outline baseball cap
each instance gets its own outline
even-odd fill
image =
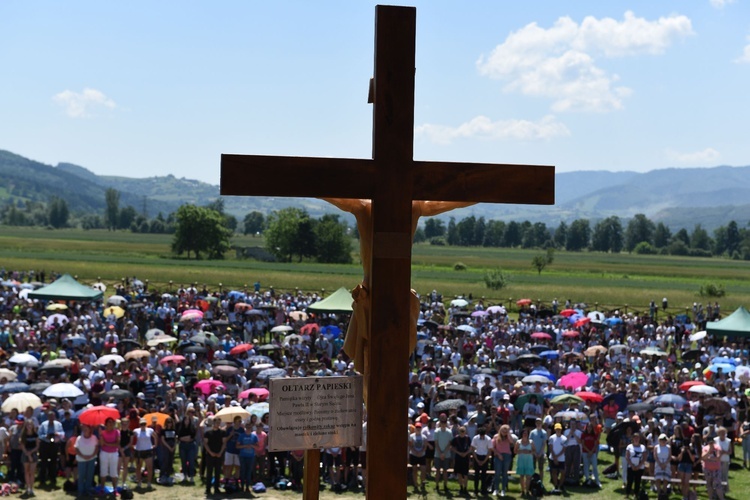
[[[143,392],[139,392],[136,397],[141,399],[145,399],[145,394]]]
[[[624,418],[624,416],[623,412],[618,412],[616,416],[616,418]]]

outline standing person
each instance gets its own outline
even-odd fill
[[[268,436],[266,432],[263,423],[259,421],[256,425],[256,429],[255,434],[258,440],[258,446],[256,450],[257,478],[258,480],[263,481],[268,478],[267,467],[268,458],[267,445]]]
[[[460,489],[460,494],[468,495],[468,491],[467,486],[468,482],[469,462],[471,451],[471,439],[468,437],[466,428],[462,425],[458,430],[458,435],[454,437],[451,443],[451,449],[455,455],[454,462],[454,473],[456,474]]]
[[[244,492],[251,492],[252,483],[255,460],[255,454],[258,447],[258,438],[253,432],[253,423],[249,420],[245,425],[245,432],[238,437],[237,446],[239,451],[240,467],[240,479]]]
[[[726,484],[724,491],[729,493],[729,468],[731,460],[731,456],[733,455],[733,440],[727,437],[728,432],[726,428],[722,426],[717,429],[718,436],[714,440],[716,444],[721,450],[721,481]]]
[[[746,419],[741,426],[741,431],[740,436],[742,444],[743,454],[743,467],[747,469],[750,462],[750,418],[746,418]]]
[[[153,465],[153,455],[156,444],[155,432],[152,428],[148,427],[146,419],[140,417],[139,424],[139,428],[133,432],[131,442],[134,450],[136,471],[136,480],[138,489],[142,488],[142,469],[145,464],[148,477],[148,489],[152,489]]]
[[[237,447],[237,442],[240,435],[244,433],[244,429],[242,426],[242,416],[234,416],[232,426],[227,428],[225,440],[224,473],[225,482],[231,479],[237,480],[240,466],[239,455],[239,451]]]
[[[49,482],[50,487],[55,488],[58,470],[60,443],[64,442],[65,434],[61,423],[57,421],[55,411],[49,410],[47,413],[47,420],[41,423],[38,430],[40,438],[39,457],[39,464],[40,470],[39,478],[40,486],[44,486],[44,482]]]
[[[490,455],[489,455],[492,445],[492,439],[486,435],[486,428],[483,426],[478,429],[478,433],[473,438],[471,444],[471,451],[473,456],[474,468],[474,493],[479,494],[479,486],[481,481],[481,493],[484,495],[488,493],[487,476],[487,472]]]
[[[118,465],[120,453],[120,432],[115,426],[115,420],[109,416],[105,422],[105,428],[100,431],[99,442],[99,450],[100,477],[101,479],[100,484],[104,485],[108,476],[112,483],[113,491],[117,489],[119,474]]]
[[[132,436],[133,432],[130,428],[129,417],[125,417],[120,420],[119,430],[120,434],[120,462],[119,466],[122,474],[122,484],[127,485],[127,478],[129,471],[129,465],[134,453],[132,443]]]
[[[206,465],[205,494],[210,496],[212,484],[214,493],[218,495],[220,492],[221,471],[223,463],[222,456],[225,449],[225,441],[226,433],[220,426],[221,422],[219,418],[209,417],[206,424],[210,425],[210,430],[204,432],[204,458]]]
[[[533,456],[534,464],[542,482],[544,481],[545,457],[548,439],[548,433],[543,427],[543,420],[539,417],[535,419],[535,429],[530,432],[530,439],[533,445]]]
[[[530,495],[530,488],[531,476],[534,474],[533,445],[529,438],[529,429],[524,427],[520,440],[515,443],[515,454],[517,455],[516,474],[520,476],[520,480],[522,496]],[[502,491],[504,492],[507,487]]]
[[[562,424],[556,423],[553,428],[554,433],[549,439],[548,443],[549,455],[549,464],[551,476],[551,480],[554,488],[553,493],[559,493],[564,491],[565,450],[565,446],[567,439],[562,433]]]
[[[415,490],[424,490],[425,472],[425,457],[428,444],[422,432],[422,424],[418,421],[414,426],[414,432],[410,434],[408,440],[409,462],[412,466],[412,472],[413,486]]]
[[[160,471],[160,476],[158,482],[161,484],[171,484],[173,479],[172,476],[174,472],[174,459],[177,443],[177,435],[174,420],[170,417],[166,417],[163,428],[158,432],[157,439],[157,450],[159,455]]]
[[[446,493],[448,492],[447,477],[451,462],[451,443],[453,439],[453,433],[447,429],[447,415],[441,414],[439,418],[438,428],[434,433],[434,462],[436,470],[435,482],[436,486],[436,492],[439,491],[439,485],[442,475],[443,488]]]
[[[668,439],[667,435],[662,433],[658,438],[658,443],[653,447],[654,467],[654,476],[659,494],[662,495],[667,493],[667,487],[670,483],[671,479],[671,449],[668,443]]]
[[[39,460],[38,456],[39,444],[38,433],[33,420],[30,418],[24,420],[23,426],[20,436],[20,440],[22,451],[22,455],[21,459],[24,469],[24,479],[26,487],[26,494],[29,496],[34,496],[33,486],[34,484],[37,465]]]
[[[720,500],[724,500],[724,487],[721,478],[721,462],[722,450],[713,439],[708,439],[702,450],[702,461],[704,476],[706,482],[708,497],[710,499],[716,497]]]
[[[195,411],[193,407],[188,407],[184,416],[177,424],[176,428],[181,466],[184,477],[183,481],[193,485],[196,472],[196,462],[198,449],[196,439],[198,431],[196,419],[194,415]]]
[[[576,419],[570,419],[569,426],[563,434],[567,437],[565,452],[565,468],[564,483],[569,484],[578,485],[580,481],[581,449],[580,444],[582,433],[578,427],[578,423]]]
[[[99,447],[99,439],[93,434],[91,426],[86,425],[82,425],[82,433],[75,442],[77,468],[78,466],[78,498],[83,498],[89,495],[93,486],[93,481],[95,473],[95,465]]]
[[[23,442],[21,436],[24,429],[24,424],[23,417],[16,415],[16,419],[11,426],[9,430],[10,437],[9,442],[9,453],[8,480],[17,482],[21,487],[25,486],[25,482],[24,465],[22,461],[24,454]]]
[[[639,433],[635,433],[632,437],[632,443],[627,446],[625,459],[628,469],[627,473],[626,494],[626,499],[630,499],[631,491],[637,497],[641,489],[641,481],[646,463],[646,449],[645,445],[641,444],[641,437]]]
[[[516,442],[515,436],[511,434],[509,425],[505,424],[500,427],[498,432],[492,439],[492,451],[494,459],[494,469],[493,494],[497,495],[502,480],[502,488],[500,491],[500,496],[504,497],[508,488],[508,473],[510,469],[513,455],[512,455]]]
[[[598,470],[598,457],[600,433],[594,423],[590,421],[586,425],[581,437],[581,442],[583,465],[583,474],[586,485],[594,484],[600,489],[602,486],[599,479]]]

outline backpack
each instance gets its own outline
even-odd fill
[[[539,474],[538,473],[534,473],[531,478],[529,488],[529,490],[532,496],[538,498],[542,497],[546,492],[544,485]]]

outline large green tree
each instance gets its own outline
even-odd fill
[[[431,239],[435,237],[440,237],[445,235],[446,231],[445,225],[442,219],[434,217],[430,217],[425,220],[424,231],[426,239]]]
[[[243,220],[243,231],[245,235],[251,234],[252,235],[256,235],[261,233],[265,230],[266,224],[265,216],[262,212],[258,211],[252,211],[245,216]]]
[[[64,199],[55,196],[51,198],[48,207],[48,220],[50,225],[55,228],[61,228],[67,226],[69,215],[69,211],[67,203]]]
[[[628,252],[632,252],[639,243],[644,242],[648,243],[650,245],[654,245],[654,239],[655,227],[654,223],[643,214],[636,214],[628,223],[625,233],[625,248]]]
[[[622,250],[623,244],[623,229],[620,220],[617,216],[612,216],[598,222],[593,230],[592,237],[591,248],[596,251],[618,253]]]
[[[105,215],[105,224],[108,230],[116,230],[119,226],[118,224],[120,212],[119,208],[120,192],[113,188],[108,188],[105,192],[105,200],[106,204]]]
[[[588,247],[591,235],[590,223],[588,219],[576,219],[571,224],[567,232],[566,245],[566,250],[573,251],[580,251]]]
[[[224,257],[224,253],[230,248],[231,231],[224,225],[226,221],[223,215],[213,209],[187,204],[181,206],[175,214],[175,231],[172,244],[173,251],[179,255],[186,253],[189,260],[194,253],[196,259],[200,259],[202,254],[206,254],[209,259],[220,259]]]
[[[347,233],[347,225],[339,221],[339,215],[325,214],[315,225],[315,232],[317,244],[317,261],[325,263],[352,263],[351,250],[351,240]]]
[[[267,228],[265,232],[267,250],[282,261],[291,262],[294,256],[298,256],[300,262],[303,257],[316,255],[316,238],[313,226],[313,222],[306,210],[292,207],[288,207],[271,213],[267,220]]]

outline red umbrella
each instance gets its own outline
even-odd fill
[[[106,406],[94,406],[82,412],[78,417],[81,424],[92,426],[98,426],[104,424],[108,418],[112,418],[116,420],[120,419],[120,415],[117,409]]]
[[[573,327],[578,328],[590,322],[592,320],[591,319],[587,317],[583,317],[575,322],[573,325]]]
[[[311,334],[315,332],[319,332],[320,330],[320,326],[316,323],[307,323],[309,324],[305,324],[300,330],[300,333],[305,334]]]
[[[215,388],[220,386],[225,388],[225,385],[221,381],[213,379],[205,379],[196,383],[193,387],[201,391],[204,395],[208,395],[212,393],[215,389]]]
[[[205,312],[209,309],[210,305],[206,300],[200,299],[195,302],[195,306],[200,310],[203,312]]]
[[[679,389],[684,392],[688,391],[691,387],[703,385],[707,385],[704,382],[695,380],[696,381],[687,381],[683,383],[679,386]]]
[[[517,306],[524,306],[531,305],[533,301],[532,300],[527,298],[522,298],[524,299],[520,299],[516,302]]]
[[[580,334],[578,331],[574,330],[568,330],[563,333],[562,336],[566,338],[574,338],[579,336]]]
[[[588,377],[585,373],[581,372],[574,372],[563,376],[558,380],[558,385],[569,388],[574,389],[585,386],[588,382]]]
[[[577,311],[573,309],[563,309],[559,314],[566,317],[569,317],[577,313]]]
[[[550,340],[552,339],[551,335],[548,334],[544,332],[536,332],[531,335],[532,340],[533,339],[538,340]]]
[[[248,343],[243,343],[235,346],[230,350],[230,354],[233,356],[239,355],[240,354],[245,353],[253,349],[253,345]]]
[[[172,362],[178,364],[185,361],[187,359],[183,356],[181,355],[170,355],[162,358],[159,362],[162,364],[168,364],[166,363]]]
[[[238,394],[240,399],[248,399],[250,394],[256,394],[258,398],[258,401],[266,401],[269,396],[269,390],[265,388],[250,388]]]
[[[581,391],[574,394],[579,397],[588,403],[592,403],[597,404],[601,403],[603,400],[603,396],[599,394],[593,392],[585,391]]]

